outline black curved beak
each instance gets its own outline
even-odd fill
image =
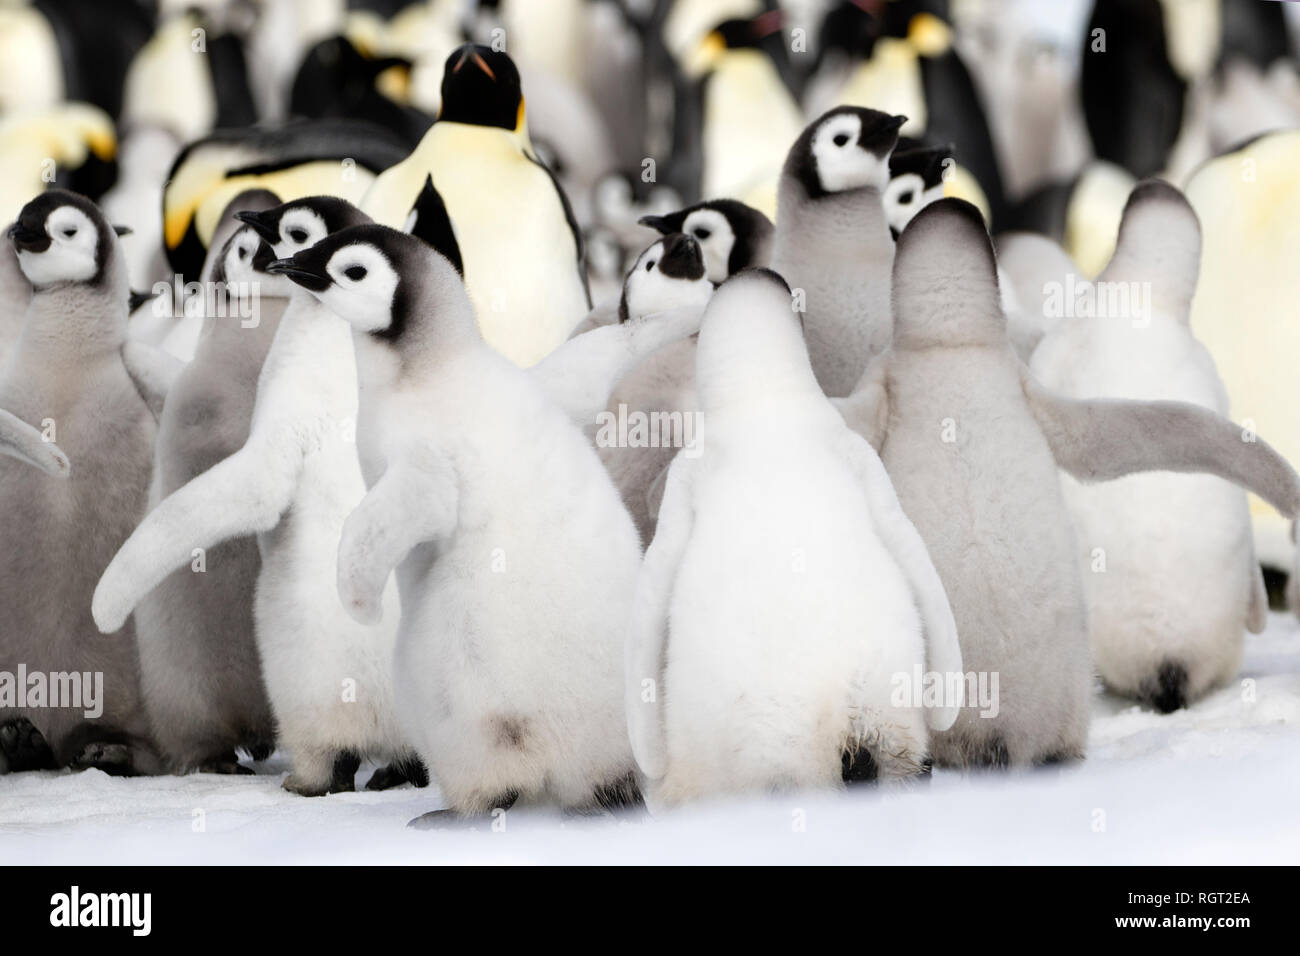
[[[43,252],[49,248],[51,240],[42,228],[25,225],[20,220],[13,223],[7,231],[7,235],[17,250],[31,252]]]
[[[298,261],[296,257],[272,260],[266,267],[265,271],[271,274],[282,274],[308,291],[317,293],[322,292],[330,286],[332,281],[327,275],[310,267],[306,264]]]
[[[248,225],[263,239],[273,244],[279,240],[278,217],[270,218],[266,212],[259,212],[244,210],[234,213],[236,219]]]
[[[692,280],[697,280],[703,276],[705,271],[702,252],[698,243],[693,237],[679,233],[668,236],[665,240],[659,266],[660,271],[667,276]]]
[[[646,215],[638,219],[638,224],[654,229],[662,234],[667,234],[674,231],[675,227],[668,216],[664,216]]]
[[[907,121],[907,117],[902,115],[885,116],[885,118],[861,130],[858,141],[860,146],[881,155],[888,151],[892,150],[897,141],[898,131]]]
[[[271,264],[276,261],[274,251],[269,243],[264,240],[259,242],[258,246],[253,256],[251,263],[252,268],[256,271],[263,272],[268,272]]]

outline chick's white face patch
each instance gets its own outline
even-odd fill
[[[698,241],[702,249],[708,278],[715,283],[720,283],[726,279],[729,273],[729,261],[736,237],[726,217],[719,211],[712,209],[701,209],[693,212],[684,220],[682,231]]]
[[[64,282],[87,282],[94,278],[98,270],[96,258],[99,238],[95,225],[83,211],[73,206],[60,206],[52,211],[44,223],[45,232],[50,239],[50,246],[39,252],[20,250],[17,254],[21,270],[35,288],[41,288]]]
[[[335,313],[359,330],[370,332],[385,329],[391,325],[394,299],[400,277],[388,258],[376,247],[367,243],[355,243],[338,249],[330,258],[325,269],[332,284],[319,295],[320,301]]]
[[[915,173],[904,173],[888,181],[883,196],[883,204],[888,222],[892,228],[901,233],[904,228],[922,208],[942,195],[942,186],[927,191],[923,178]]]
[[[861,128],[861,117],[851,113],[840,113],[827,118],[814,133],[810,147],[819,183],[824,191],[830,193],[847,191],[870,186],[882,190],[888,181],[888,159],[879,157],[858,144]]]
[[[665,249],[665,240],[659,240],[644,251],[625,280],[624,295],[628,317],[634,318],[670,309],[691,305],[705,306],[714,290],[706,272],[696,279],[667,275],[660,268]]]
[[[304,248],[308,248],[328,235],[328,229],[324,220],[314,211],[306,207],[296,207],[285,212],[281,218],[279,226],[280,240],[273,248],[278,258],[287,258]]]

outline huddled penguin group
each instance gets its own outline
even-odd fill
[[[0,13],[0,45],[57,90],[29,91],[0,63],[0,168],[7,211],[0,268],[0,770],[250,774],[277,749],[289,765],[283,789],[307,797],[355,789],[362,761],[377,763],[367,789],[435,785],[442,801],[411,823],[429,829],[539,801],[581,814],[772,790],[922,783],[935,768],[1009,768],[1083,760],[1096,685],[1163,713],[1191,706],[1238,675],[1245,631],[1260,632],[1293,564],[1300,489],[1293,323],[1300,73],[1282,21],[1222,0],[1198,46],[1177,3],[1078,0],[1076,35],[1031,57],[991,42],[982,6],[927,0],[818,2],[372,3],[214,2],[183,12],[104,0],[130,27],[95,55],[81,26],[38,4]],[[1016,143],[1049,122],[1023,82],[1055,95],[1049,142]]]

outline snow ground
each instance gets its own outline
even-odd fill
[[[1211,864],[1300,863],[1300,624],[1290,615],[1273,615],[1265,635],[1248,636],[1241,680],[1254,680],[1253,703],[1240,680],[1187,710],[1166,717],[1101,694],[1096,700],[1089,758],[1081,766],[997,775],[937,771],[929,788],[900,792],[809,793],[696,806],[655,818],[642,814],[615,820],[566,818],[544,807],[511,810],[503,833],[479,828],[432,832],[405,829],[407,820],[439,805],[436,789],[342,794],[312,800],[289,795],[278,786],[288,768],[278,754],[253,777],[192,776],[116,779],[97,771],[0,776],[0,864],[472,863],[563,864],[773,863],[804,864],[1080,863]],[[195,830],[196,810],[203,813],[203,832]]]

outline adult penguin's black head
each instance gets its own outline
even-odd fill
[[[452,52],[445,63],[441,89],[442,102],[439,121],[491,126],[513,131],[520,129],[524,121],[524,102],[518,70],[509,55],[483,45],[466,43]]]

